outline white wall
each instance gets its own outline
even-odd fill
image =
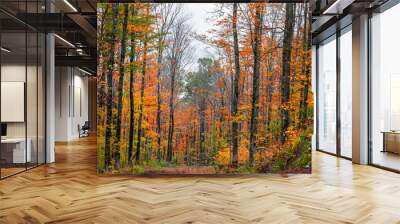
[[[25,82],[25,76],[26,72],[25,70],[26,68],[24,63],[24,65],[16,64],[6,64],[1,66],[1,81],[18,81]],[[7,122],[7,137],[25,137],[25,122]],[[1,108],[2,110],[6,110],[8,108]]]
[[[30,107],[30,109],[27,108],[27,119],[29,123],[27,128],[35,126],[34,128],[36,131],[36,121],[37,117],[36,113],[31,112],[33,111],[36,112],[37,101],[36,97],[36,80],[31,80],[30,75],[36,75],[36,67],[32,66],[27,66],[19,64],[3,64],[1,67],[1,82],[22,82],[26,83],[25,77],[26,75],[26,70],[27,68],[28,76],[29,86],[34,86],[35,88],[27,88],[27,107]],[[7,133],[8,137],[25,137],[25,122],[7,122]],[[0,108],[3,110],[7,110],[7,108]],[[29,132],[28,135],[29,138]]]
[[[42,72],[42,67],[38,67],[30,65],[25,66],[25,63],[8,63],[1,66],[1,82],[22,82],[26,83],[26,107],[21,108],[23,114],[26,109],[27,121],[17,122],[5,122],[7,125],[7,137],[12,138],[25,138],[25,135],[30,140],[32,153],[32,161],[36,162],[36,157],[39,158],[39,163],[44,163],[44,154],[45,142],[44,138],[45,132],[44,127],[45,123],[44,110],[44,94],[45,90],[43,89],[44,83],[44,75]],[[11,108],[1,108],[3,112]],[[6,95],[1,97],[3,98],[8,96]],[[7,111],[8,113],[12,113],[12,111]],[[37,151],[40,155],[37,157]]]
[[[55,96],[55,141],[67,141],[79,138],[78,125],[83,125],[85,121],[88,121],[88,78],[81,72],[77,69],[72,67],[56,67],[56,80],[55,87],[56,85]]]
[[[69,69],[66,67],[56,67],[55,70],[55,141],[64,141],[68,140],[68,135],[69,129],[68,120],[69,114],[68,109],[69,107],[68,102],[69,98],[68,94],[69,90],[70,78],[68,74]]]
[[[79,137],[78,128],[77,129],[78,124],[83,125],[85,121],[88,121],[88,78],[80,75],[83,74],[79,72],[79,75],[74,74],[74,90],[73,94],[76,94],[73,96],[74,102],[74,108],[72,108],[72,112],[74,112],[72,117],[71,124],[72,129],[71,130],[71,134],[74,138]]]
[[[12,82],[16,81],[21,82],[25,82],[26,68],[24,63],[24,65],[14,64],[6,64],[1,66],[1,81],[4,82]],[[17,123],[11,122],[13,123],[8,123],[7,131],[10,132],[8,135],[12,135],[15,137],[24,137],[25,135],[25,126],[24,122],[15,122]],[[2,108],[2,110],[6,110],[8,108]],[[28,70],[32,69],[28,66]],[[18,129],[23,129],[19,132]],[[19,134],[20,136],[17,135]]]

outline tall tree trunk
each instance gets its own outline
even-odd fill
[[[124,12],[123,27],[122,31],[121,48],[121,52],[119,66],[119,76],[117,93],[118,95],[117,113],[116,122],[116,138],[114,150],[114,158],[118,165],[120,159],[120,155],[119,148],[120,150],[121,132],[121,126],[122,106],[123,90],[124,78],[125,72],[124,65],[126,50],[127,29],[128,15],[128,6],[127,4],[123,4],[124,8]]]
[[[129,126],[128,147],[128,158],[130,163],[132,162],[133,158],[133,149],[134,125],[135,121],[134,116],[135,111],[134,110],[134,79],[135,79],[134,75],[135,69],[133,65],[133,63],[135,60],[136,54],[135,56],[136,46],[135,37],[134,33],[131,33],[131,45],[130,66],[130,71],[129,92],[129,100],[130,114],[129,121],[130,119]],[[132,8],[132,15],[135,16],[135,10],[133,5]]]
[[[160,160],[161,158],[161,68],[158,68],[157,75],[157,115],[156,120],[157,126],[156,130],[158,135],[157,140],[157,148],[158,146],[157,153],[157,159]],[[162,65],[163,53],[162,46],[159,46],[158,53],[158,55],[157,62],[160,67]],[[160,43],[159,43],[160,45],[162,44]]]
[[[161,92],[162,86],[161,79],[162,71],[163,65],[162,67],[164,56],[164,51],[167,44],[166,41],[166,36],[168,36],[171,30],[173,30],[175,26],[181,12],[182,8],[180,5],[174,4],[161,4],[157,6],[158,21],[159,23],[157,27],[157,31],[159,35],[157,42],[157,62],[159,66],[157,72],[157,101],[156,124],[156,131],[158,136],[157,139],[157,153],[156,155],[158,160],[161,160],[161,143],[162,133],[165,133],[161,129],[161,115],[162,111],[161,110],[162,99]]]
[[[112,4],[112,12],[113,20],[112,24],[110,40],[111,46],[110,52],[108,60],[107,83],[107,96],[106,105],[107,103],[106,112],[106,119],[105,142],[105,164],[107,169],[111,162],[111,154],[110,156],[111,149],[110,145],[111,137],[112,114],[113,91],[113,73],[114,59],[115,43],[115,37],[117,22],[118,8],[119,4]]]
[[[283,44],[282,61],[282,65],[281,88],[281,125],[280,142],[283,144],[286,140],[286,132],[289,126],[290,121],[289,112],[288,106],[290,98],[290,67],[292,44],[295,20],[295,4],[290,3],[286,3],[286,9],[285,26]]]
[[[306,78],[301,81],[303,88],[301,94],[299,117],[300,125],[304,126],[307,118],[308,110],[308,96],[310,76],[310,69],[306,62],[309,58],[305,56],[307,55],[310,50],[310,45],[308,35],[308,28],[307,26],[309,21],[308,16],[308,12],[307,5],[305,5],[304,10],[304,22],[303,43],[303,53],[302,72]]]
[[[195,121],[193,118],[191,128],[191,134],[190,145],[191,151],[189,153],[190,158],[189,156],[190,165],[194,164],[192,162],[192,149],[196,149],[194,150],[196,151],[197,132],[197,126]]]
[[[200,130],[200,163],[201,165],[205,165],[206,156],[205,153],[205,131],[206,123],[205,125],[206,107],[206,99],[204,98],[201,99],[199,115]]]
[[[100,19],[101,23],[100,27],[99,34],[98,33],[99,38],[97,50],[98,59],[98,64],[101,65],[100,72],[98,72],[98,92],[97,103],[98,107],[104,109],[106,98],[106,89],[105,85],[106,81],[106,74],[107,64],[104,59],[105,55],[106,55],[104,47],[105,43],[104,39],[105,35],[104,36],[105,24],[104,24],[106,21],[107,13],[109,13],[109,4],[107,4],[105,8],[102,16]],[[98,119],[97,123],[102,124],[103,124],[104,120],[104,115],[102,114],[98,114],[97,120]]]
[[[232,125],[232,156],[231,163],[232,161],[232,166],[237,167],[238,163],[238,156],[239,134],[239,123],[237,118],[238,116],[239,89],[240,72],[239,51],[238,37],[237,26],[237,3],[233,3],[233,13],[232,26],[233,30],[234,48],[235,73],[233,83],[233,92],[231,108],[232,118],[233,116]]]
[[[137,139],[136,158],[136,164],[140,161],[141,143],[142,129],[143,111],[144,98],[145,80],[146,73],[147,57],[147,36],[146,34],[144,38],[143,51],[143,58],[142,71],[141,88],[141,92],[139,106],[138,128],[137,131]]]
[[[270,131],[272,129],[270,128],[272,109],[272,96],[274,91],[273,84],[274,77],[273,68],[273,52],[271,49],[268,55],[268,67],[267,69],[269,74],[268,78],[267,93],[267,116],[266,127],[267,131]],[[274,28],[271,29],[273,29],[272,31],[270,43],[271,48],[272,48],[275,38],[275,33]]]
[[[220,109],[218,110],[219,114],[219,120],[220,124],[218,130],[218,137],[224,137],[224,135],[223,131],[225,128],[224,122],[225,110],[224,111],[225,105],[225,98],[224,100],[225,94],[225,87],[223,88],[221,88],[220,99]]]
[[[173,61],[171,77],[170,90],[169,109],[169,124],[168,133],[167,152],[167,161],[172,161],[172,145],[174,129],[174,99],[175,85],[176,67],[174,62]]]
[[[256,144],[256,138],[257,130],[259,106],[259,88],[260,82],[259,84],[260,74],[260,58],[261,38],[263,22],[262,11],[263,5],[259,4],[256,8],[255,29],[255,34],[253,46],[253,55],[254,59],[253,68],[253,83],[252,88],[253,90],[251,108],[250,134],[249,149],[249,161],[250,165],[254,165],[255,158]]]
[[[186,141],[185,158],[185,163],[188,167],[190,164],[190,157],[189,159],[190,152],[191,136],[192,131],[191,133],[192,126],[190,122],[186,131]]]

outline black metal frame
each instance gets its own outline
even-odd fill
[[[24,101],[24,109],[25,131],[25,169],[11,174],[6,176],[2,176],[2,169],[0,166],[0,180],[2,180],[24,172],[31,169],[38,167],[47,163],[47,33],[44,33],[24,23],[25,30],[21,33],[25,34],[25,66]],[[28,134],[27,115],[28,117],[27,108],[27,98],[28,64],[28,34],[28,30],[33,30],[34,33],[36,33],[36,95],[36,105],[37,103],[36,112],[36,141],[37,145],[36,150],[36,163],[28,163],[33,166],[28,166],[27,158],[28,159],[27,151],[28,143],[27,145]],[[39,68],[38,70],[39,62],[39,32],[44,34],[43,38],[44,50],[40,53],[43,53],[42,58],[44,61],[44,67],[42,70],[43,74],[42,79],[43,84],[44,82],[44,95],[43,104],[44,114],[43,118],[44,128],[44,134],[43,139],[44,143],[43,148],[44,155],[42,155],[44,160],[42,163],[39,163]],[[35,0],[36,4],[36,12],[39,8],[39,0]],[[25,11],[27,11],[27,0],[25,0]],[[0,45],[2,45],[1,42],[2,33],[0,30]],[[2,65],[1,63],[2,61],[1,53],[0,56],[0,69]],[[1,81],[1,68],[0,70],[0,83]],[[1,155],[1,143],[0,145],[0,157]],[[1,84],[0,89],[1,91]],[[0,109],[1,111],[1,104]],[[1,121],[1,114],[0,119]],[[46,9],[47,12],[47,6]],[[0,95],[1,98],[1,92]]]
[[[372,164],[372,156],[373,152],[372,145],[372,112],[371,114],[372,109],[372,105],[371,101],[372,101],[371,93],[372,87],[371,78],[371,73],[372,69],[371,62],[372,49],[371,44],[372,44],[371,39],[371,25],[372,13],[368,11],[368,23],[367,28],[368,26],[367,35],[367,47],[368,45],[367,62],[368,66],[367,73],[367,104],[367,118],[368,122],[367,127],[367,132],[368,138],[367,136],[368,146],[367,144],[368,149],[367,162],[368,164]]]
[[[336,33],[336,153],[340,158],[341,154],[341,110],[340,106],[341,102],[340,86],[341,76],[340,53],[340,47],[341,43],[340,39],[341,35],[341,30],[337,28]]]

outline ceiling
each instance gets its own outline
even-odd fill
[[[312,29],[313,43],[316,44],[321,41],[332,35],[339,29],[339,30],[351,24],[352,18],[359,16],[361,14],[374,11],[377,7],[378,8],[390,0],[321,0],[310,0],[311,9],[313,17],[312,22]]]
[[[2,45],[14,50],[8,56],[11,58],[17,58],[26,55],[34,54],[36,51],[36,46],[28,43],[27,48],[25,53],[25,35],[21,34],[27,32],[28,42],[31,38],[29,32],[38,33],[48,32],[57,34],[55,38],[55,43],[56,65],[60,65],[77,66],[95,73],[97,60],[96,49],[96,28],[97,24],[96,9],[96,0],[37,0],[33,1],[19,0],[0,0],[0,22],[3,35]]]

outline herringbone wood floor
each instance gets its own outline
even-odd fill
[[[400,175],[371,167],[354,165],[348,161],[317,152],[313,154],[313,175],[264,175],[216,178],[204,177],[171,177],[155,178],[112,176],[98,176],[95,169],[96,149],[94,137],[79,141],[57,145],[57,163],[43,166],[19,175],[0,181],[0,223],[153,223],[374,223],[400,223]]]

